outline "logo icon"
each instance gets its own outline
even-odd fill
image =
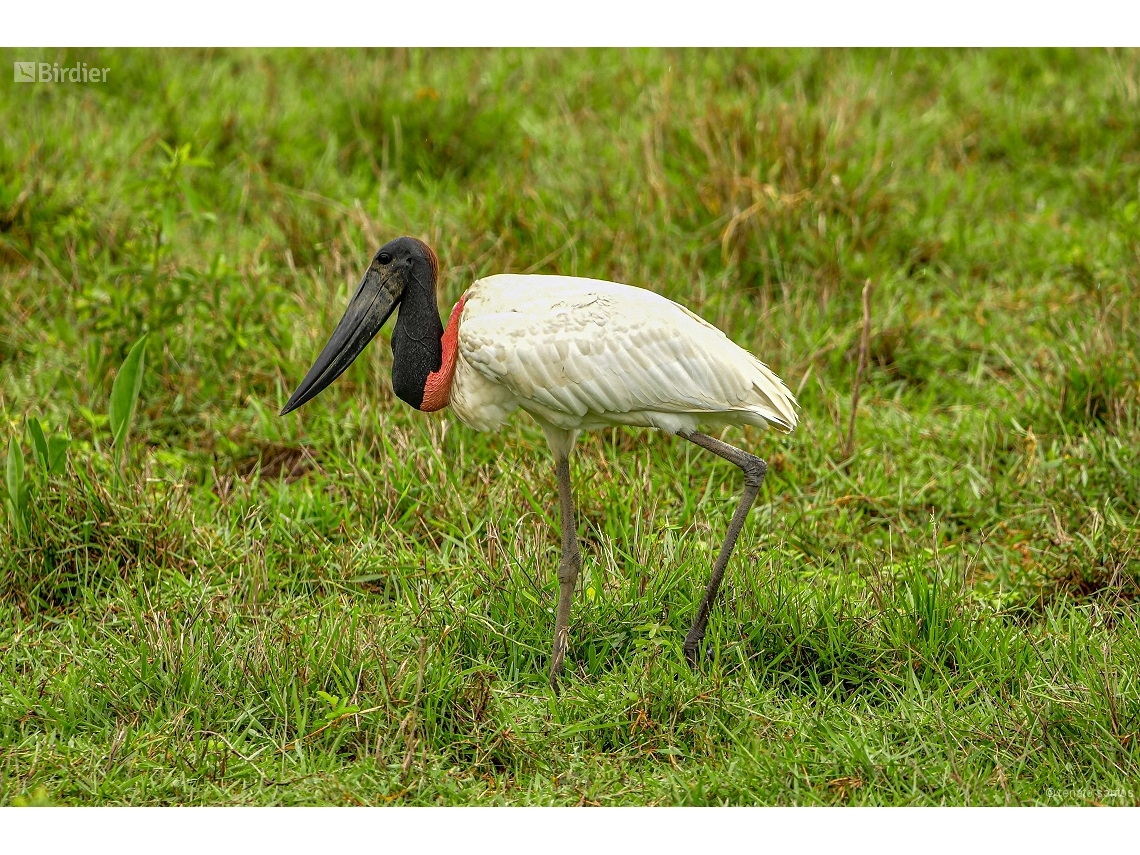
[[[16,61],[14,64],[14,82],[21,83],[36,82],[36,62],[26,62]]]

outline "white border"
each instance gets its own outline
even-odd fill
[[[1132,0],[1036,0],[957,0],[933,4],[914,0],[564,0],[544,3],[538,0],[321,0],[317,2],[214,0],[177,4],[116,0],[20,0],[6,4],[0,42],[9,47],[54,46],[532,46],[749,45],[772,46],[805,45],[836,46],[913,45],[948,46],[1140,44],[1140,4]]]
[[[209,853],[314,852],[474,853],[568,855],[609,852],[700,853],[727,855],[739,852],[915,853],[1012,852],[1052,853],[1129,851],[1135,842],[1137,810],[938,808],[726,808],[718,809],[654,808],[562,810],[546,808],[386,808],[241,809],[237,808],[15,809],[3,811],[5,846],[8,851]]]

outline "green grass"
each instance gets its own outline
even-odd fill
[[[117,804],[947,804],[1134,803],[1140,800],[1140,340],[1140,53],[1088,51],[108,51],[4,52],[0,69],[16,58],[111,68],[106,85],[0,85],[0,439],[21,441],[30,491],[19,523],[6,500],[0,539],[0,803]],[[650,287],[685,303],[766,360],[799,394],[803,420],[794,436],[726,431],[771,463],[708,631],[716,659],[690,675],[679,648],[742,483],[738,471],[674,437],[620,429],[584,437],[573,463],[585,570],[572,618],[569,677],[559,699],[546,686],[559,548],[553,467],[540,432],[524,414],[494,436],[409,410],[392,395],[385,336],[319,399],[288,419],[275,414],[320,348],[375,248],[403,232],[429,240],[442,260],[441,312],[478,276],[500,271],[577,273]],[[114,373],[141,334],[148,333],[146,368],[120,479],[106,415]],[[875,284],[870,369],[859,401],[854,459],[842,459],[867,278]],[[39,476],[26,420],[34,416],[73,438],[63,472]]]

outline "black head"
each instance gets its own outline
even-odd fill
[[[401,290],[401,295],[409,286],[420,285],[430,285],[433,290],[438,273],[438,260],[433,250],[421,240],[407,236],[392,240],[381,248],[374,257],[370,269],[377,268],[382,275],[398,279],[404,286]]]
[[[332,335],[301,383],[281,411],[282,415],[291,412],[316,396],[344,372],[382,327],[409,291],[426,290],[433,295],[438,271],[438,261],[433,250],[420,240],[405,236],[386,243],[376,254]]]

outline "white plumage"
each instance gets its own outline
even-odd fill
[[[797,423],[794,398],[782,381],[761,362],[691,311],[649,290],[600,280],[559,276],[502,274],[479,280],[467,291],[459,320],[457,360],[449,404],[461,422],[485,431],[500,426],[517,407],[529,412],[541,425],[571,432],[620,425],[658,428],[669,433],[690,432],[707,425],[745,424],[791,431]]]

